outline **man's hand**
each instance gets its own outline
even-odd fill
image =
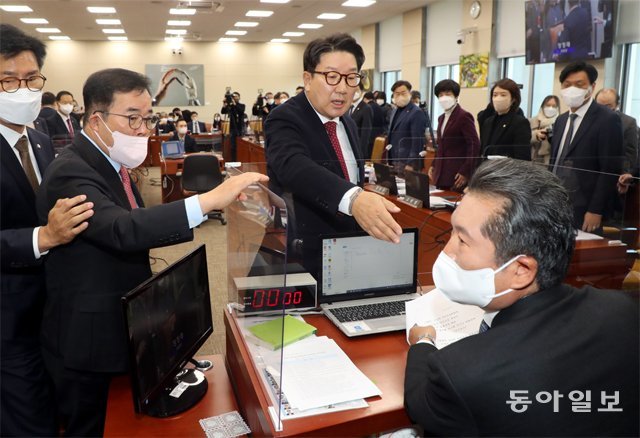
[[[414,171],[414,167],[410,165],[405,165],[404,170],[407,171]]]
[[[586,212],[584,216],[584,220],[581,230],[587,232],[592,232],[601,227],[602,215]]]
[[[547,139],[547,131],[545,130],[538,129],[534,131],[537,139],[539,141],[543,141]]]
[[[357,222],[369,235],[382,240],[395,243],[399,243],[402,232],[402,228],[393,218],[390,213],[399,213],[401,209],[381,196],[367,191],[362,191],[353,202],[352,213]]]
[[[428,175],[430,183],[430,184],[434,184],[433,175],[433,167],[430,167],[428,170]]]
[[[620,194],[624,194],[628,191],[629,187],[633,180],[633,176],[631,174],[627,173],[620,175],[620,176],[617,183],[617,189]]]
[[[253,184],[258,183],[265,183],[270,179],[265,175],[253,172],[248,172],[237,176],[234,176],[226,180],[214,189],[199,196],[200,207],[203,213],[207,213],[214,210],[221,210],[236,200],[245,200],[246,196],[241,193],[244,189]]]
[[[92,202],[83,202],[87,199],[85,195],[79,195],[73,198],[58,199],[53,208],[49,211],[47,225],[40,228],[38,235],[38,246],[41,253],[45,252],[59,245],[68,243],[87,228],[88,224],[87,220],[94,214]]]
[[[436,332],[434,326],[427,326],[423,327],[423,326],[414,325],[409,332],[409,343],[414,346],[422,336],[423,339],[427,339],[429,338],[423,335],[429,335],[435,342],[436,336]]]
[[[467,183],[467,178],[461,174],[457,173],[454,178],[454,183],[453,188],[456,189],[460,189],[464,187]]]

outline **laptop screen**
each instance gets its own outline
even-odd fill
[[[379,240],[363,232],[320,236],[322,240],[321,266],[318,285],[320,290],[319,299],[321,303],[407,293],[415,293],[417,286],[417,255],[418,233],[417,228],[403,230],[399,245]]]
[[[165,157],[175,156],[179,156],[184,154],[184,146],[182,142],[178,141],[166,141],[162,143],[162,156]]]

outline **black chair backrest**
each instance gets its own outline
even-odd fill
[[[216,187],[223,182],[224,178],[220,170],[218,159],[215,155],[198,154],[187,156],[184,160],[182,179],[182,187],[184,190],[201,193],[206,192]]]

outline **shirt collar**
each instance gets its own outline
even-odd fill
[[[107,160],[110,163],[117,173],[119,173],[121,166],[121,164],[116,162],[112,159],[106,154],[104,152],[87,134],[84,129],[80,133],[85,136],[85,138],[93,144],[96,148]]]
[[[593,98],[591,97],[588,101],[579,108],[578,109],[575,113],[572,113],[570,109],[570,114],[576,114],[581,118],[583,118],[591,105],[593,102]]]
[[[308,101],[310,105],[316,113],[320,119],[323,124],[323,125],[330,121],[333,121],[339,124],[340,121],[339,118],[340,117],[331,119],[319,113],[315,108],[309,99],[305,90],[305,97]]]
[[[27,135],[27,129],[25,125],[23,128],[23,132],[19,133],[1,124],[0,125],[0,133],[5,139],[12,148],[16,145],[18,141],[23,135]]]

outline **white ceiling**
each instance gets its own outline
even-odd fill
[[[257,27],[244,29],[249,32],[244,36],[237,37],[239,42],[266,42],[274,38],[282,38],[282,33],[288,31],[302,31],[306,34],[301,37],[291,37],[291,42],[306,43],[319,36],[337,32],[351,32],[363,26],[379,22],[407,11],[422,7],[437,0],[379,0],[372,6],[365,8],[343,7],[344,0],[292,0],[286,4],[266,4],[256,0],[191,0],[192,4],[202,3],[195,16],[185,16],[169,15],[169,9],[190,1],[166,0],[0,0],[0,5],[27,5],[34,10],[30,13],[20,13],[0,11],[0,22],[14,25],[33,35],[46,40],[48,35],[34,31],[36,27],[56,27],[73,40],[81,41],[107,41],[107,36],[101,29],[107,27],[122,27],[130,41],[164,41],[168,20],[192,20],[192,25],[185,28],[189,31],[184,41],[216,41],[229,30],[234,30],[234,24],[238,21],[256,21],[260,23]],[[87,11],[87,6],[111,6],[116,8],[116,14],[92,14]],[[274,10],[274,15],[268,18],[245,17],[247,10]],[[96,18],[119,18],[123,26],[102,26],[95,23]],[[316,18],[322,12],[345,13],[346,17],[339,20],[320,20]],[[19,18],[46,18],[50,23],[46,25],[24,24]],[[321,23],[325,26],[316,30],[301,30],[296,27],[302,23]]]

